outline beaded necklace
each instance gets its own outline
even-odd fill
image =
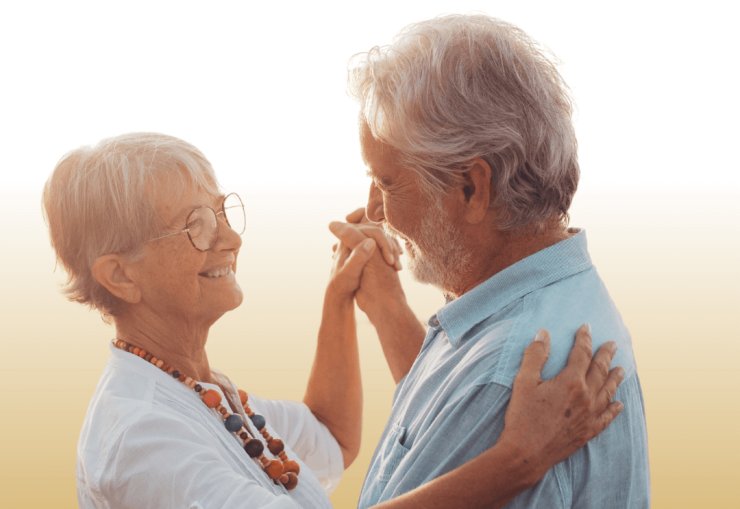
[[[207,407],[216,410],[220,415],[227,430],[235,434],[240,440],[246,453],[258,462],[266,475],[276,483],[280,483],[288,490],[292,490],[297,486],[300,467],[296,461],[290,459],[285,452],[283,441],[273,436],[267,431],[265,418],[261,415],[255,413],[248,404],[248,396],[245,391],[238,389],[240,400],[245,412],[267,443],[267,448],[276,459],[269,459],[264,454],[264,445],[260,440],[253,437],[240,416],[230,412],[221,402],[221,395],[215,390],[206,390],[196,381],[139,347],[132,345],[121,339],[114,339],[113,343],[115,347],[133,354],[147,361],[170,375],[195,391]]]

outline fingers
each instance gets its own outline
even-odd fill
[[[352,250],[343,245],[335,252],[335,256],[337,260],[337,267],[342,268],[351,254]]]
[[[594,431],[594,433],[587,439],[589,440],[600,433],[620,414],[624,407],[622,403],[618,401],[611,403],[602,414],[598,417]]]
[[[616,351],[616,342],[610,341],[601,346],[591,361],[586,376],[586,381],[588,385],[594,389],[598,389],[602,385],[609,375],[611,363]]]
[[[608,375],[606,381],[601,388],[597,396],[597,403],[601,406],[598,408],[605,408],[610,404],[616,395],[617,390],[624,378],[624,368],[618,367],[611,370]]]
[[[549,333],[542,328],[536,335],[533,341],[525,350],[520,369],[515,380],[520,382],[536,384],[541,381],[541,373],[549,354],[550,346],[550,338]]]
[[[346,260],[343,264],[340,264],[339,274],[343,277],[347,277],[353,279],[359,279],[364,268],[367,263],[371,258],[376,247],[374,240],[370,239],[366,239],[350,253],[348,249],[343,248],[348,254]]]
[[[365,214],[365,207],[360,207],[347,215],[345,219],[349,223],[358,224],[362,222],[367,222],[368,220]]]
[[[392,240],[379,227],[369,225],[349,224],[335,221],[329,224],[329,229],[343,244],[352,249],[356,248],[359,244],[367,238],[372,238],[380,249],[384,259],[388,265],[397,267],[398,249]]]
[[[592,354],[592,342],[590,325],[585,324],[580,327],[576,333],[575,341],[570,353],[567,366],[563,370],[575,371],[576,375],[581,377],[585,375],[591,362]]]

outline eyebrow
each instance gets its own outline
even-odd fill
[[[221,206],[226,196],[226,194],[221,193],[214,196],[215,202],[219,204],[213,207],[213,202],[209,204],[192,204],[188,206],[182,208],[176,215],[172,223],[178,224],[181,222],[180,219],[181,217],[185,221],[185,225],[187,228],[187,219],[191,212],[196,209],[204,206],[208,206],[212,208],[218,213]],[[180,227],[173,224],[172,227],[174,228],[178,228]]]

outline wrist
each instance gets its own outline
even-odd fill
[[[495,446],[499,450],[499,454],[506,456],[508,459],[507,463],[510,467],[518,491],[530,488],[540,481],[547,471],[547,464],[539,455],[535,454],[532,450],[519,440],[511,438],[505,431],[500,437]]]
[[[404,293],[400,291],[400,294],[392,298],[380,299],[375,299],[369,303],[363,306],[363,310],[367,316],[372,325],[379,331],[385,328],[397,329],[397,324],[406,322],[410,316],[415,316],[408,305]]]
[[[325,307],[330,307],[333,309],[354,309],[354,292],[349,292],[338,289],[332,285],[328,285],[325,291],[324,298],[324,303]]]

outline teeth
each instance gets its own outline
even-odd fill
[[[205,273],[204,275],[207,277],[212,278],[216,278],[225,276],[231,273],[231,268],[227,266],[228,267],[218,268]]]

